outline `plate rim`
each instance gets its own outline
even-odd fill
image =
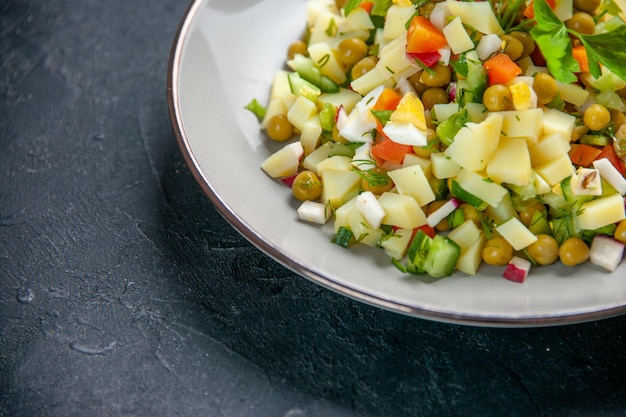
[[[285,267],[310,281],[351,299],[379,308],[412,317],[444,323],[483,327],[541,327],[582,323],[619,316],[626,313],[626,304],[565,314],[543,315],[498,316],[474,314],[466,314],[423,308],[413,305],[407,305],[355,289],[327,278],[295,262],[277,248],[262,239],[246,222],[230,209],[213,188],[209,179],[205,177],[193,152],[184,126],[179,97],[179,76],[183,50],[194,20],[202,6],[211,0],[190,0],[175,33],[168,61],[166,90],[170,122],[180,151],[187,166],[198,184],[220,214],[232,227],[254,246],[263,253]]]

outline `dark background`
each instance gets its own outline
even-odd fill
[[[166,96],[167,63],[175,32],[187,6],[185,1],[3,0],[0,9],[0,416],[265,416],[288,417],[341,416],[626,416],[626,358],[624,338],[626,316],[571,326],[531,329],[488,329],[436,323],[383,311],[329,292],[283,268],[251,246],[221,218],[195,182],[181,157],[170,125]]]

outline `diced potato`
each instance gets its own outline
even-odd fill
[[[452,144],[445,150],[445,154],[453,159],[457,164],[470,171],[479,171],[484,169],[490,160],[499,142],[503,119],[502,115],[497,113],[492,113],[482,123],[467,123],[457,134]]]
[[[454,103],[436,104],[434,105],[433,110],[434,119],[438,121],[443,121],[449,118],[459,110],[459,104],[452,102]],[[488,114],[485,107],[482,103],[465,103],[465,108],[468,112],[471,121],[475,123],[479,123],[485,120]]]
[[[314,115],[313,117],[306,121],[301,131],[300,140],[303,146],[304,151],[304,155],[308,155],[314,151],[317,148],[321,138],[322,130],[319,117],[318,115]]]
[[[407,30],[406,23],[413,17],[415,10],[413,7],[407,6],[392,5],[387,12],[383,35],[387,39],[395,39],[405,34]]]
[[[270,101],[279,98],[283,100],[287,108],[290,108],[296,100],[297,96],[292,93],[288,77],[288,72],[284,70],[277,70],[274,76],[270,93]]]
[[[494,13],[490,2],[462,2],[454,0],[446,0],[450,11],[453,16],[459,16],[463,23],[470,26],[483,34],[493,34],[500,35],[504,33],[504,32],[499,22]]]
[[[307,24],[311,27],[317,24],[320,13],[324,14],[333,13],[339,17],[338,11],[334,0],[322,0],[316,1],[307,2]]]
[[[559,183],[565,178],[569,176],[575,171],[568,154],[536,167],[535,170],[551,187]]]
[[[331,207],[335,209],[339,207],[346,202],[358,194],[361,178],[357,173],[351,170],[346,170],[326,169],[323,174],[323,188],[321,198],[321,202],[325,204],[330,204]]]
[[[308,120],[317,115],[317,108],[314,102],[302,96],[299,96],[289,110],[287,114],[288,121],[297,129],[302,132]]]
[[[432,114],[435,120],[440,121],[446,120],[459,111],[459,107],[458,103],[453,102],[449,103],[434,104]]]
[[[343,84],[346,80],[345,70],[342,64],[338,58],[336,53],[327,42],[320,42],[309,45],[308,51],[310,56],[317,65],[319,66],[322,73],[330,78],[338,84]]]
[[[581,206],[581,212],[577,217],[580,228],[588,230],[594,230],[618,222],[625,219],[624,202],[624,198],[619,194],[613,194],[613,195],[589,201]]]
[[[474,48],[474,44],[467,32],[460,17],[457,16],[443,28],[443,33],[453,53],[460,54]]]
[[[462,252],[471,246],[475,241],[479,239],[482,232],[474,222],[474,221],[468,219],[463,223],[454,229],[449,232],[448,237],[460,246]]]
[[[406,229],[413,229],[427,224],[426,216],[414,198],[412,197],[391,192],[384,192],[378,200],[386,214],[383,220],[383,224],[389,225]]]
[[[522,138],[516,138],[502,137],[494,154],[486,169],[488,176],[495,181],[499,183],[505,183],[523,186],[527,185],[530,181],[532,176],[531,160],[526,140]]]
[[[373,228],[368,224],[365,218],[359,210],[351,210],[349,217],[349,227],[353,234],[357,242],[373,247],[377,247],[379,241],[383,234],[383,230]]]
[[[356,211],[356,196],[355,196],[349,200],[339,207],[334,211],[334,222],[333,226],[335,235],[338,231],[342,227],[350,228],[350,220],[352,211]]]
[[[574,130],[576,121],[576,117],[570,114],[555,109],[543,108],[543,135],[550,135],[554,133],[559,133],[571,140]]]
[[[559,18],[559,20],[564,22],[572,18],[573,14],[573,0],[556,0],[556,6],[554,10],[555,15]]]
[[[342,29],[346,31],[363,30],[370,30],[375,28],[368,13],[365,9],[357,7],[351,11],[349,15],[345,18],[344,23]]]
[[[413,230],[409,229],[396,229],[391,236],[384,238],[380,241],[380,245],[384,250],[387,255],[393,259],[399,259],[403,258],[410,243],[413,236]]]
[[[542,195],[550,192],[551,188],[550,184],[534,171],[533,172],[533,185],[536,191],[537,195]]]
[[[526,139],[530,145],[537,142],[543,131],[543,113],[541,109],[531,109],[527,110],[497,112],[503,117],[502,126],[502,132],[504,136],[511,137],[521,137]]]
[[[504,187],[475,172],[462,169],[456,179],[461,187],[468,192],[486,202],[493,207],[497,206],[508,192]]]
[[[560,98],[564,101],[572,104],[576,106],[582,106],[585,102],[589,96],[589,92],[577,84],[566,84],[561,82],[557,80],[556,82]]]
[[[414,198],[420,207],[422,207],[435,200],[435,195],[432,189],[421,165],[418,164],[387,172],[389,176],[392,179],[397,189],[399,194],[410,196]]]
[[[317,175],[320,175],[317,169],[317,165],[321,162],[327,159],[332,149],[332,142],[326,142],[308,155],[304,159],[302,163],[304,168],[313,172]]]
[[[493,219],[496,225],[503,223],[513,217],[519,218],[519,214],[515,209],[510,194],[507,193],[502,199],[500,203],[496,206],[488,206],[485,210],[485,214],[486,214]]]
[[[452,158],[448,157],[444,152],[439,152],[431,154],[432,172],[435,177],[439,179],[444,179],[451,178],[457,176],[461,168]]]
[[[381,50],[379,54],[379,60],[376,65],[381,73],[388,72],[390,77],[394,74],[402,71],[413,65],[406,56],[406,39],[403,37],[399,37],[392,41]]]
[[[317,165],[315,170],[320,177],[323,177],[325,172],[328,170],[335,170],[352,171],[352,161],[350,157],[338,155],[325,159],[321,160]]]
[[[480,237],[471,245],[460,253],[461,255],[456,265],[456,269],[469,275],[475,275],[482,262],[482,252],[487,240],[483,233],[481,231]]]
[[[286,116],[288,111],[288,107],[286,106],[285,101],[281,98],[275,98],[270,100],[266,110],[266,113],[262,121],[260,128],[263,130],[267,129],[268,124],[270,119],[275,116],[282,115]]]
[[[530,156],[533,166],[539,166],[561,157],[564,155],[568,154],[571,147],[569,137],[557,132],[558,133],[553,133],[543,137],[538,143],[529,147]]]
[[[337,108],[341,106],[349,113],[353,110],[357,103],[361,100],[362,96],[355,92],[345,88],[340,88],[339,92],[335,93],[325,93],[321,94],[318,98],[318,104],[323,107],[326,104],[330,104]]]
[[[515,250],[521,250],[527,247],[536,241],[537,241],[537,236],[532,233],[518,218],[512,218],[511,219],[496,227],[496,231],[506,240],[508,241]]]
[[[475,274],[482,261],[482,250],[486,241],[484,234],[476,225],[472,220],[466,220],[465,222],[450,232],[447,236],[461,247],[461,255],[456,265],[456,269],[471,275]]]
[[[261,168],[271,177],[275,178],[279,178],[291,176],[297,174],[300,161],[304,153],[301,143],[298,141],[286,145],[271,155],[261,164]]]
[[[337,27],[342,24],[343,17],[336,13],[336,7],[334,10],[330,7],[319,7],[311,13],[308,20],[314,20],[313,24],[308,26],[311,28],[309,39],[309,45],[326,42],[332,38],[333,33],[327,29]],[[308,2],[312,4],[316,2]]]
[[[396,84],[401,81],[400,80],[409,78],[421,71],[422,71],[422,69],[414,65],[410,65],[405,69],[401,71],[397,72],[393,74],[392,75],[390,80],[392,80]]]
[[[414,165],[420,165],[422,168],[425,176],[429,179],[432,175],[432,164],[431,159],[418,156],[414,154],[407,154],[403,161],[403,167],[406,167]]]
[[[465,103],[465,107],[469,114],[471,121],[475,123],[480,123],[484,121],[487,117],[488,113],[484,104],[480,103],[475,103],[471,102],[469,103]]]
[[[384,85],[388,86],[393,87],[392,82],[390,76],[391,74],[387,71],[381,72],[378,67],[374,67],[374,68],[365,74],[351,82],[350,85],[353,90],[362,95],[364,95],[368,93],[380,85]]]

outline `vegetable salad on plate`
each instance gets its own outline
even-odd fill
[[[604,270],[615,271],[622,261],[626,239],[625,193],[626,127],[626,26],[618,0],[425,1],[421,0],[311,0],[308,4],[304,36],[289,46],[285,67],[276,71],[267,103],[254,99],[245,107],[256,114],[269,140],[285,143],[262,163],[263,172],[290,187],[294,198],[301,202],[296,214],[301,221],[316,224],[333,223],[332,243],[340,246],[367,245],[384,251],[402,272],[446,278],[456,272],[474,276],[483,263],[502,267],[503,278],[522,283],[532,268],[559,262],[572,267],[589,262]]]

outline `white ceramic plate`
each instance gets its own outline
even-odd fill
[[[516,284],[501,278],[502,269],[481,267],[478,275],[471,277],[460,274],[429,283],[417,277],[403,274],[393,266],[381,250],[363,247],[346,250],[331,243],[331,226],[319,227],[297,221],[295,204],[284,185],[267,177],[259,168],[262,161],[276,149],[259,131],[258,123],[253,115],[243,108],[253,97],[265,103],[274,72],[282,67],[287,46],[302,33],[306,12],[306,0],[197,0],[191,4],[182,22],[173,47],[168,76],[168,97],[172,122],[182,151],[197,180],[222,215],[253,244],[285,266],[321,285],[358,300],[401,313],[440,321],[489,326],[534,326],[580,322],[621,314],[626,310],[626,263],[622,264],[617,272],[610,274],[592,265],[576,268],[567,268],[560,265],[534,269],[525,284]]]

